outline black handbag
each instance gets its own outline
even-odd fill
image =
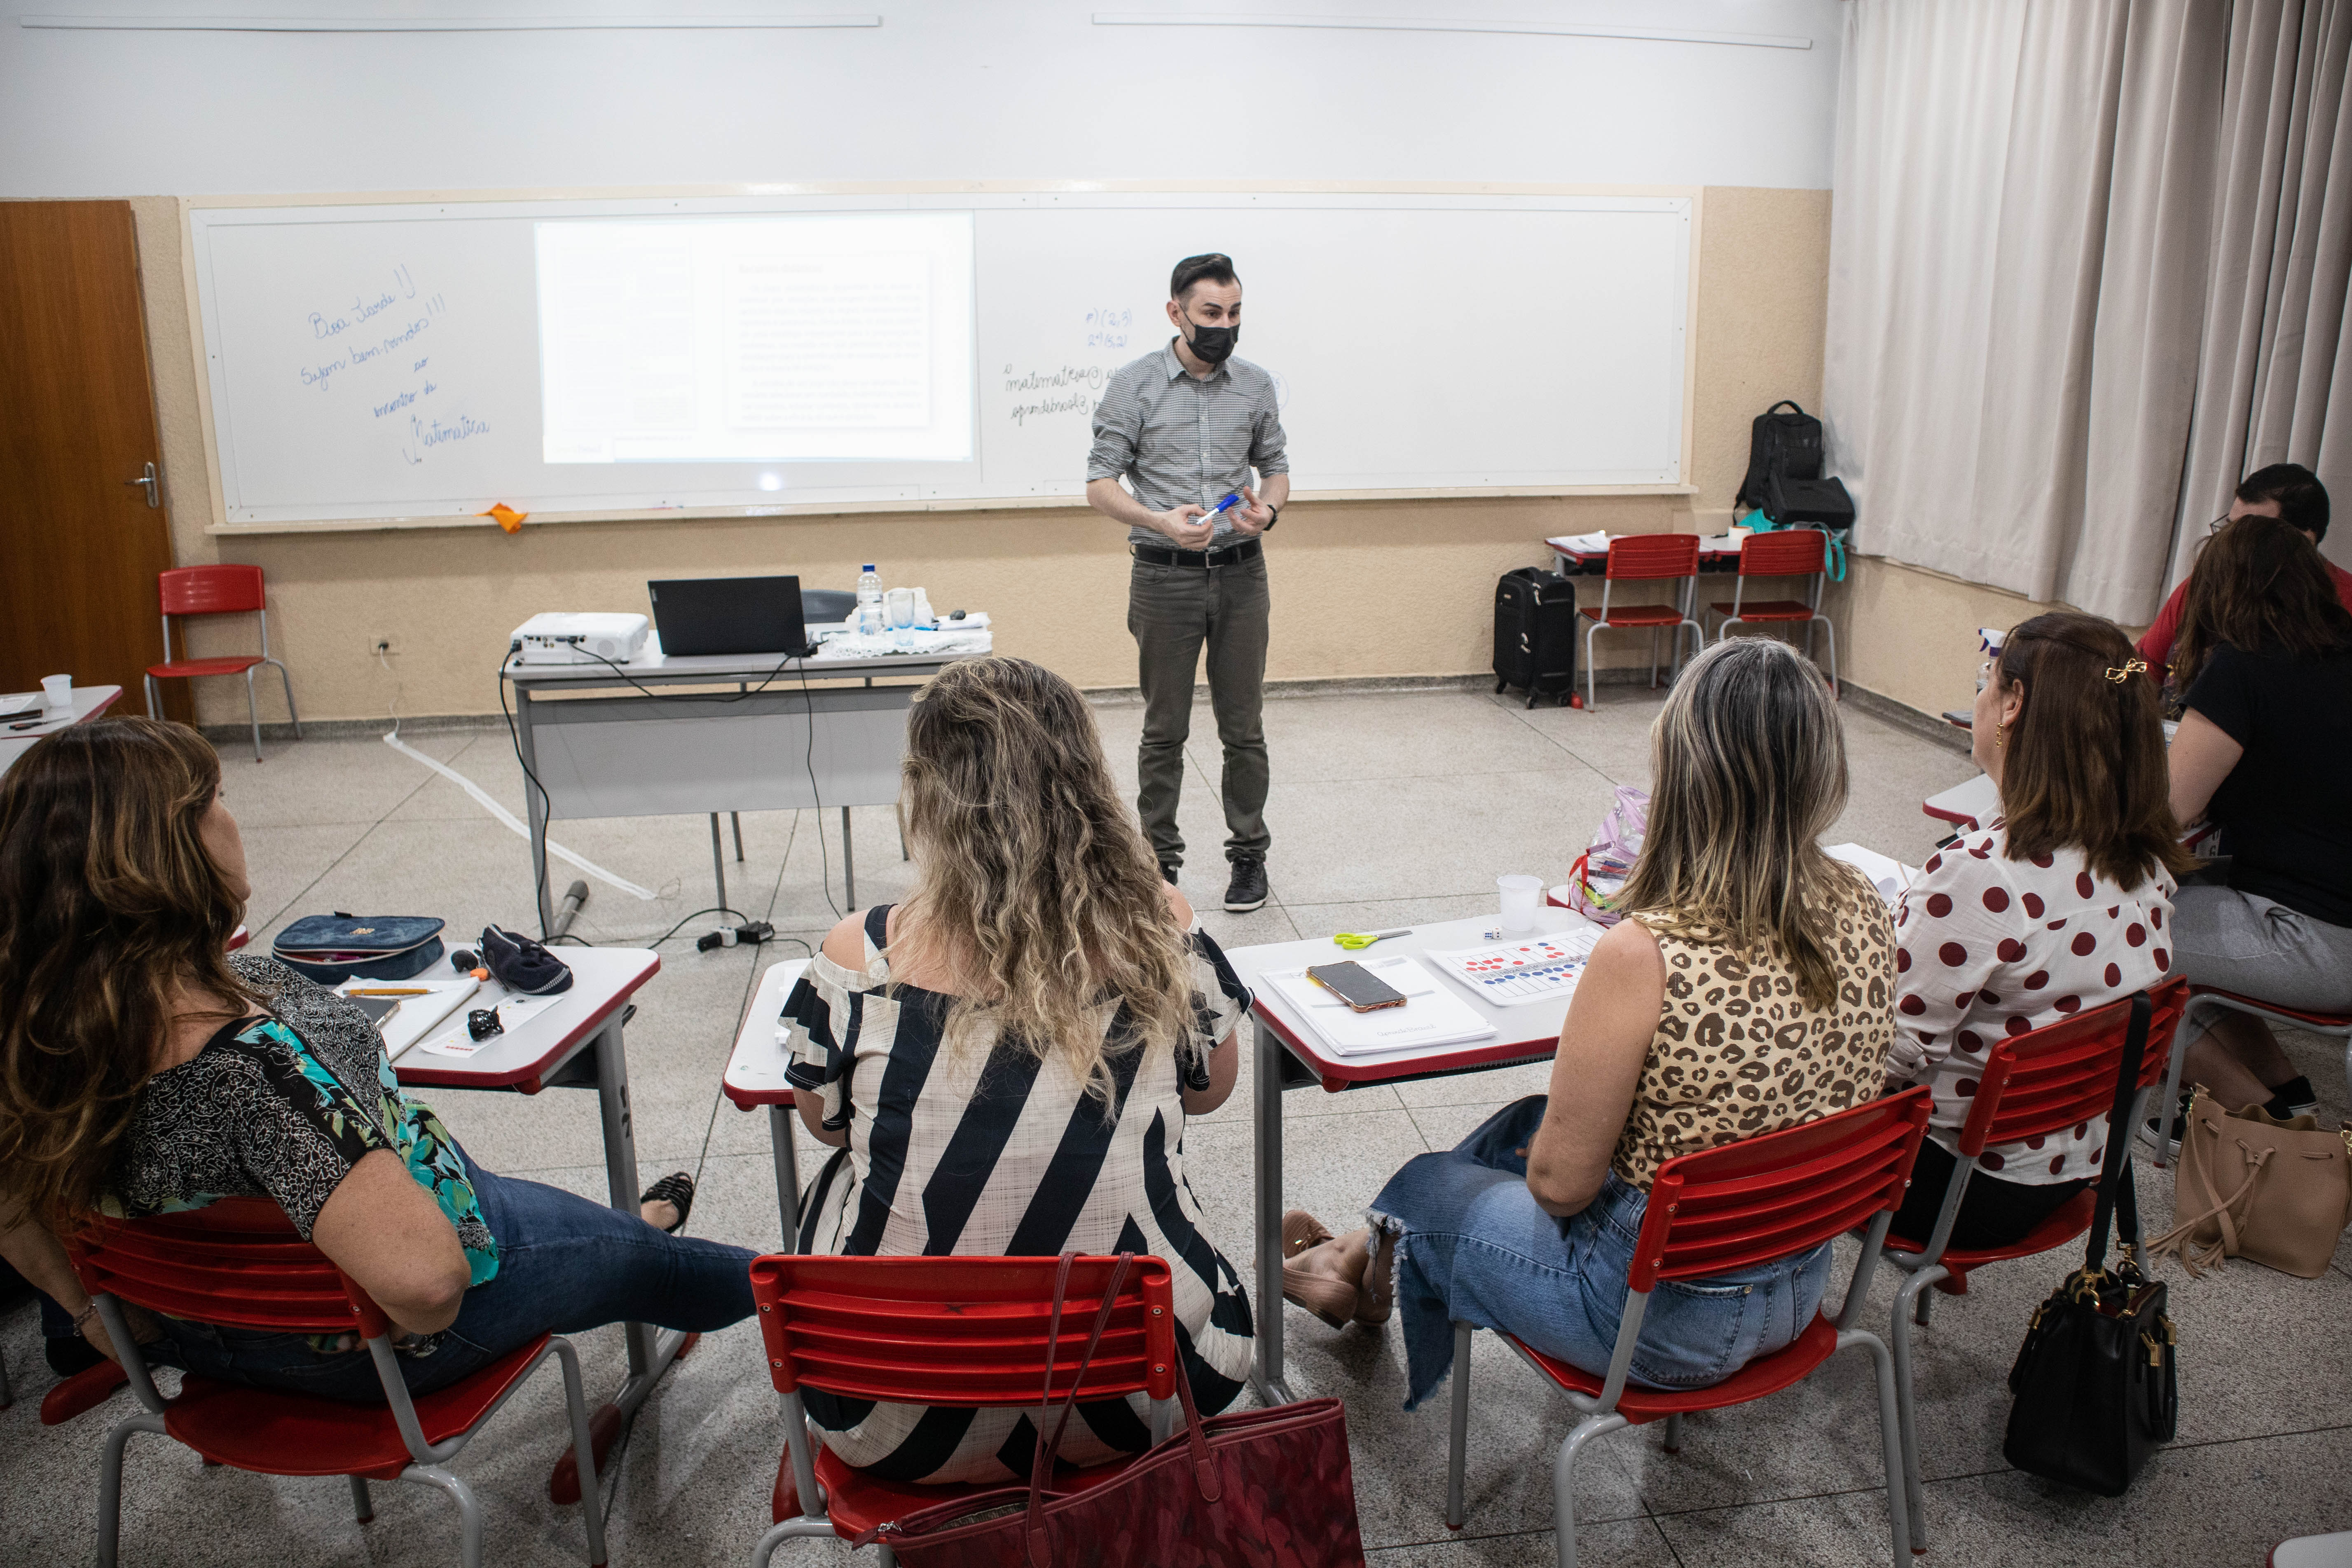
[[[2138,1226],[2129,1156],[2130,1114],[2150,1020],[2150,999],[2143,991],[2135,995],[2084,1264],[2038,1306],[2008,1381],[2014,1398],[2003,1446],[2004,1459],[2021,1470],[2106,1497],[2121,1496],[2158,1447],[2172,1439],[2177,1425],[2176,1329],[2167,1313],[2167,1287],[2145,1277],[2137,1255]],[[2104,1268],[2109,1227],[2118,1215],[2127,1240],[2120,1244],[2121,1259],[2112,1273]]]

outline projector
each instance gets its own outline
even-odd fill
[[[511,634],[510,649],[519,663],[543,665],[594,665],[628,663],[639,657],[648,637],[649,621],[645,615],[616,613],[541,613],[531,617]]]

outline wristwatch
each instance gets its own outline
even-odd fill
[[[1268,521],[1261,531],[1270,531],[1278,521],[1279,516],[1279,508],[1269,506],[1270,515]]]

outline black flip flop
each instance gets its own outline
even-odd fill
[[[661,1178],[641,1194],[640,1203],[668,1202],[676,1207],[678,1216],[676,1223],[664,1228],[674,1235],[683,1228],[690,1214],[696,1190],[695,1179],[688,1172],[679,1171]]]

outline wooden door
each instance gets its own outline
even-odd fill
[[[123,201],[0,201],[0,692],[26,690],[48,674],[71,673],[77,685],[114,684],[125,689],[114,712],[143,712],[143,671],[163,656],[155,580],[172,563],[168,519],[156,487],[135,482],[161,466],[131,206]],[[169,696],[184,717],[184,691]]]

